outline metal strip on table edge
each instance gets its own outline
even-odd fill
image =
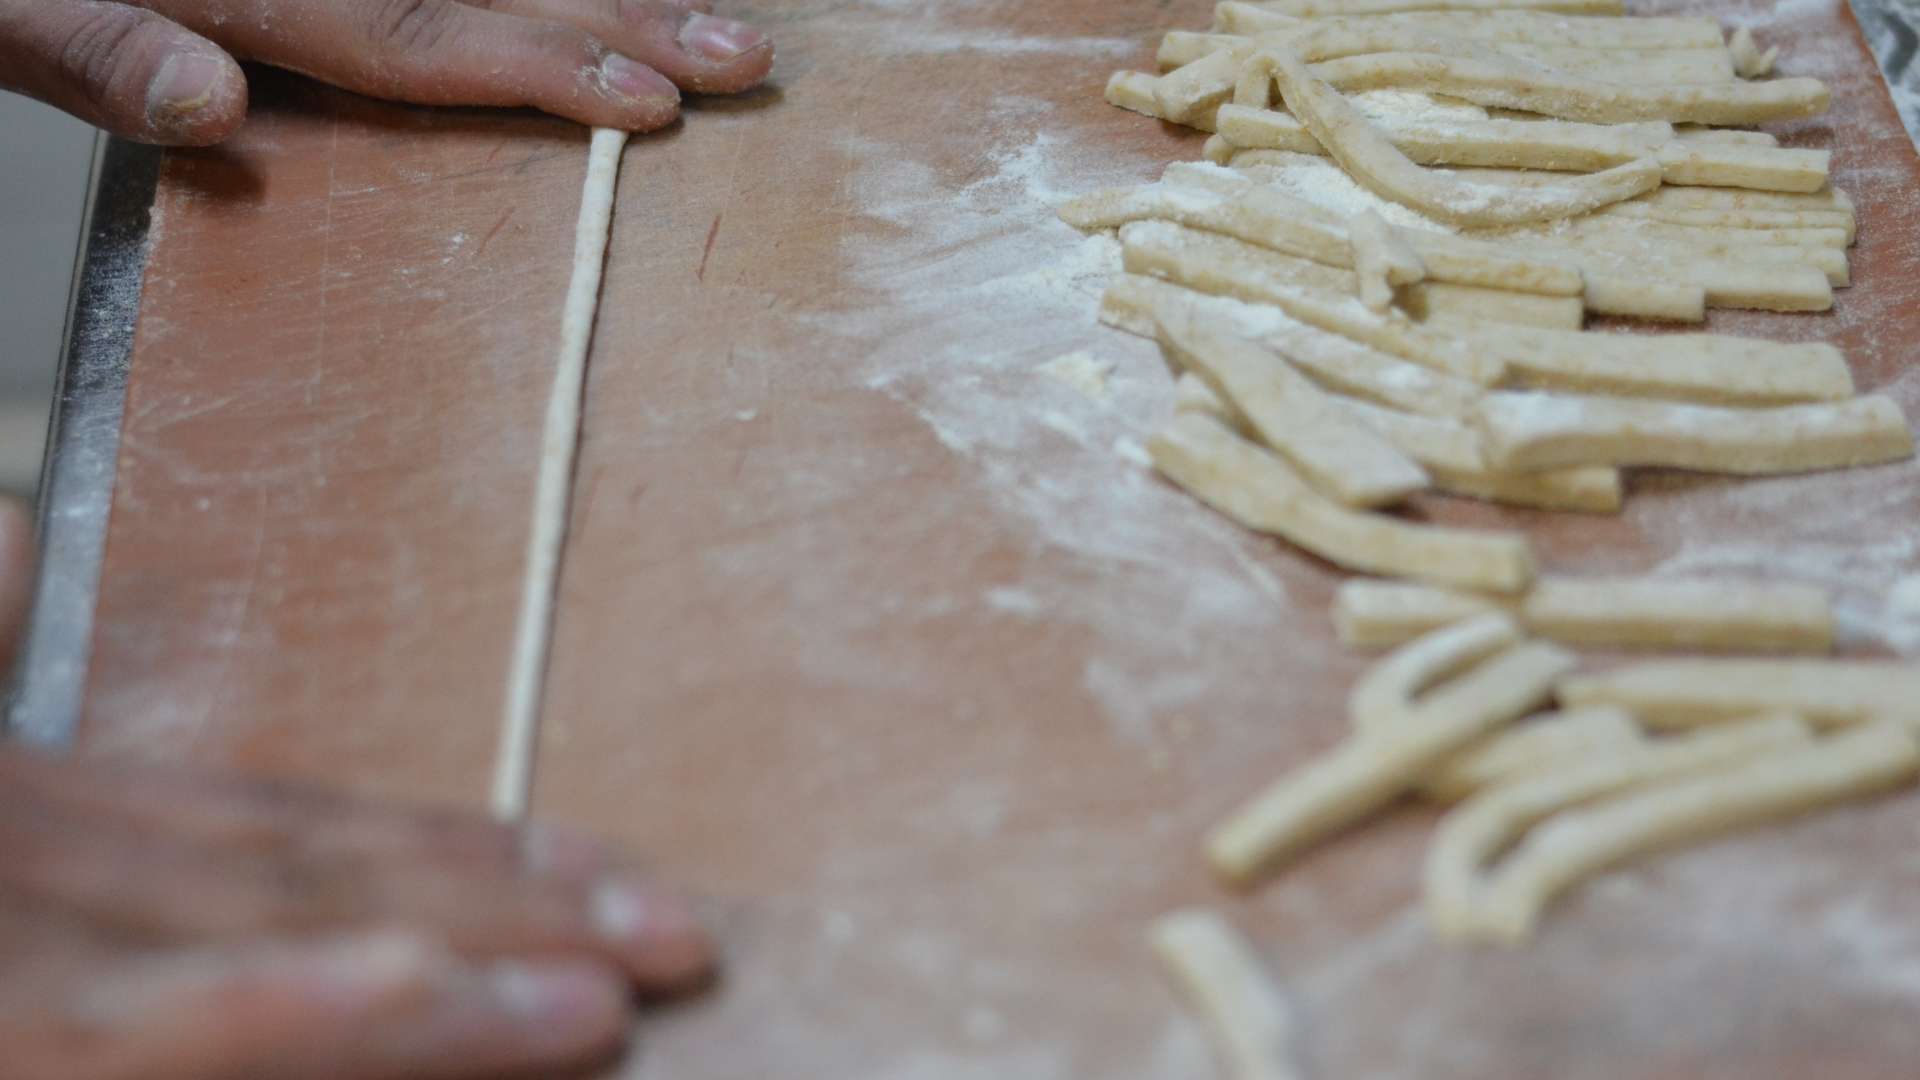
[[[106,530],[113,489],[123,401],[147,255],[150,214],[162,160],[160,149],[103,137],[96,142],[79,258],[69,304],[63,350],[40,488],[39,535],[41,548],[38,587],[9,703],[7,726],[10,736],[40,746],[65,746],[73,741],[83,700]]]

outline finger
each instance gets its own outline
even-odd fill
[[[654,130],[673,121],[679,113],[679,93],[673,83],[645,64],[619,54],[578,26],[524,18],[444,0],[336,0],[302,3],[298,20],[239,18],[214,25],[203,0],[139,0],[145,6],[213,36],[238,55],[306,73],[343,88],[393,100],[430,105],[529,106],[586,124],[638,131]],[[264,12],[273,5],[249,0]]]
[[[42,808],[99,825],[162,835],[175,842],[198,844],[262,856],[296,855],[315,860],[326,858],[425,861],[503,877],[546,877],[559,881],[585,882],[625,867],[605,845],[569,830],[543,825],[510,827],[476,815],[373,803],[314,788],[263,781],[208,776],[186,770],[94,760],[59,759],[28,751],[0,749],[0,802],[25,815]]]
[[[478,1075],[537,1075],[599,1059],[622,1040],[626,1003],[620,983],[611,970],[573,964],[472,966],[417,938],[387,933],[306,944],[272,944],[100,958],[60,973],[39,972],[31,993],[13,994],[0,1027],[9,1048],[9,1077],[102,1080],[139,1077],[145,1080],[276,1080],[352,1076],[358,1080]]]
[[[23,92],[114,133],[141,141],[175,145],[207,145],[228,137],[244,119],[247,96],[245,78],[235,61],[210,41],[165,18],[126,4],[83,0],[50,3],[39,0],[0,0],[0,87]]]
[[[12,669],[24,631],[32,600],[36,565],[34,525],[26,503],[9,496],[0,496],[0,679]]]
[[[766,34],[746,23],[721,18],[662,0],[467,0],[486,7],[531,18],[572,23],[586,29],[622,53],[650,65],[685,90],[706,93],[734,93],[756,86],[768,76],[774,61],[774,44]]]
[[[498,878],[428,861],[369,861],[223,852],[55,812],[0,814],[0,893],[49,908],[64,907],[110,931],[157,943],[210,940],[232,936],[342,932],[369,925],[401,925],[446,941],[464,954],[494,958],[567,956],[607,962],[622,969],[639,991],[655,995],[681,992],[705,981],[714,963],[714,947],[685,900],[644,880],[608,875],[589,884]]]

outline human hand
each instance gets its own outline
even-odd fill
[[[369,96],[426,105],[528,106],[594,126],[646,131],[669,124],[679,113],[679,90],[732,94],[760,84],[772,68],[773,42],[750,25],[711,16],[707,0],[35,0],[0,0],[0,88],[21,91],[119,135],[145,142],[205,146],[230,136],[244,118],[248,88],[236,59],[275,64]]]
[[[682,901],[647,883],[594,843],[548,829],[515,829],[459,815],[386,809],[328,795],[138,767],[66,762],[0,748],[0,1042],[12,1080],[417,1080],[548,1075],[605,1059],[625,1038],[632,995],[662,995],[694,987],[709,974],[713,950]]]

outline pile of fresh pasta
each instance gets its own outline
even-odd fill
[[[1823,589],[1791,583],[1541,576],[1525,533],[1441,528],[1392,513],[1417,492],[1574,513],[1617,513],[1626,494],[1621,470],[1648,466],[1760,477],[1909,459],[1914,443],[1902,410],[1887,396],[1860,395],[1838,349],[1693,332],[1646,334],[1585,329],[1588,314],[1698,324],[1712,307],[1822,312],[1849,281],[1854,205],[1828,182],[1828,152],[1784,147],[1753,125],[1819,115],[1830,97],[1819,80],[1770,76],[1779,52],[1705,18],[1628,18],[1616,0],[1227,0],[1208,31],[1166,34],[1158,73],[1118,72],[1106,87],[1111,104],[1210,132],[1201,161],[1170,165],[1157,183],[1077,197],[1059,212],[1083,231],[1117,230],[1125,267],[1103,295],[1102,322],[1158,341],[1176,373],[1169,420],[1148,446],[1156,469],[1218,512],[1362,575],[1342,586],[1333,615],[1340,637],[1355,648],[1396,648],[1351,690],[1349,738],[1267,788],[1207,836],[1207,859],[1226,880],[1248,886],[1316,843],[1414,794],[1452,804],[1429,851],[1424,889],[1434,931],[1451,941],[1523,942],[1554,895],[1631,855],[1885,790],[1920,775],[1920,671],[1890,663],[1835,660],[1832,601]],[[1262,1001],[1243,944],[1207,912],[1180,912],[1155,929],[1156,948],[1220,1026],[1227,1054],[1244,1064],[1267,1053],[1274,1004]],[[1576,648],[1668,650],[1690,654],[1583,672]]]

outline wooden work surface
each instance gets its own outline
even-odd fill
[[[1199,137],[1103,105],[1099,88],[1113,67],[1147,67],[1159,31],[1206,25],[1203,0],[805,1],[734,6],[780,36],[777,89],[696,107],[682,129],[637,141],[627,155],[596,348],[536,791],[539,813],[610,833],[711,898],[731,959],[719,992],[645,1022],[634,1077],[1206,1077],[1207,1044],[1164,986],[1141,943],[1149,919],[1180,904],[1221,906],[1265,946],[1300,1015],[1310,1076],[1780,1079],[1910,1076],[1920,1058],[1919,796],[1834,813],[1610,876],[1555,908],[1537,945],[1515,953],[1443,949],[1424,930],[1414,880],[1431,816],[1413,808],[1323,850],[1248,897],[1229,896],[1199,866],[1196,835],[1244,795],[1340,736],[1343,692],[1364,661],[1334,644],[1324,612],[1338,573],[1227,524],[1148,473],[1137,453],[1168,392],[1154,349],[1093,324],[1114,247],[1059,225],[1049,207],[1071,193],[1152,178],[1167,161],[1197,156]],[[584,132],[541,117],[403,109],[262,75],[253,120],[231,148],[168,159],[131,378],[83,738],[88,745],[479,807],[487,789],[538,439],[585,155]],[[1447,522],[1526,527],[1552,570],[1811,578],[1840,588],[1851,649],[1920,646],[1920,471],[1911,465],[1758,483],[1638,474],[1621,518],[1534,515],[1436,499],[1420,512]],[[1833,316],[1715,317],[1714,328],[1840,343],[1865,389],[1888,390],[1920,417],[1920,380],[1904,369],[1920,331],[1915,156],[1840,0],[1793,0],[1776,20],[1751,3],[1732,12],[1787,48],[1786,70],[1830,79],[1836,108],[1792,140],[1836,149],[1836,177],[1862,208],[1854,280]],[[1117,365],[1105,398],[1040,375],[1043,362],[1079,349]]]

